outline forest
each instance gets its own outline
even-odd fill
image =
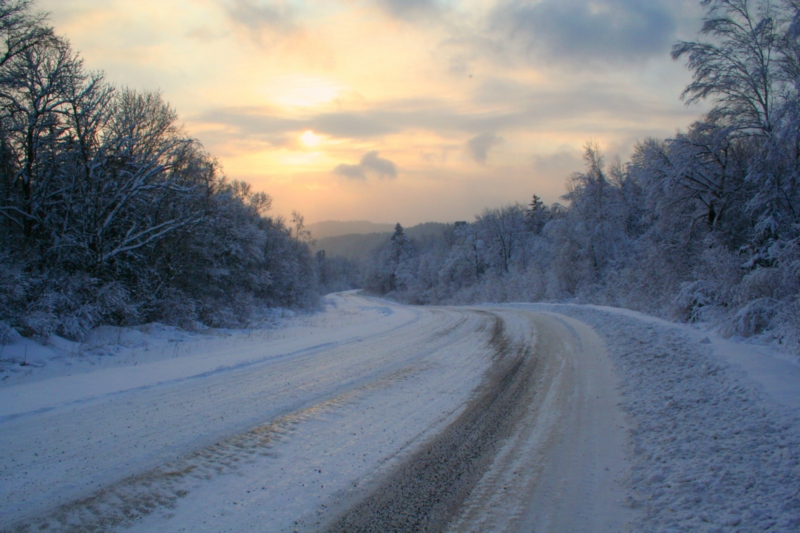
[[[570,301],[624,307],[677,321],[701,321],[718,326],[723,334],[750,337],[757,335],[800,353],[800,5],[799,1],[704,0],[705,16],[698,40],[674,44],[672,58],[686,63],[693,77],[681,96],[690,104],[704,99],[712,109],[674,138],[640,140],[628,161],[606,161],[595,142],[585,146],[585,170],[569,177],[563,204],[545,205],[535,194],[529,203],[486,209],[470,223],[455,223],[437,239],[418,243],[407,237],[399,224],[390,239],[365,265],[364,286],[372,292],[416,304],[530,301]]]
[[[302,217],[296,214],[291,224],[267,214],[272,200],[266,193],[252,191],[247,183],[226,180],[217,161],[179,127],[177,113],[158,94],[114,87],[100,73],[88,71],[77,53],[46,24],[46,17],[34,11],[31,0],[1,0],[0,9],[0,245],[0,341],[7,342],[19,334],[44,338],[54,334],[77,340],[97,324],[129,325],[158,321],[190,329],[200,326],[243,326],[258,318],[263,310],[276,307],[310,308],[317,305],[319,293]]]
[[[410,304],[451,304],[522,301],[568,301],[625,307],[678,321],[715,323],[725,335],[759,336],[800,352],[800,0],[702,0],[706,15],[697,40],[674,44],[672,58],[686,63],[693,77],[681,96],[689,104],[705,100],[711,111],[670,139],[641,139],[627,161],[606,161],[596,142],[585,144],[585,169],[568,178],[563,203],[547,205],[536,195],[529,201],[484,210],[472,221],[449,224],[438,234],[412,240],[400,225],[368,258],[357,261],[311,251],[312,238],[298,213],[289,222],[268,214],[272,198],[242,182],[227,180],[216,159],[179,127],[177,112],[157,94],[112,86],[99,72],[88,71],[66,40],[56,35],[28,0],[1,0],[0,5],[0,287],[0,340],[7,342],[18,334],[45,337],[54,333],[75,340],[99,324],[129,325],[158,321],[186,328],[245,326],[273,307],[313,309],[323,293],[357,287]]]

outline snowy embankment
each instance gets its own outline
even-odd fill
[[[361,336],[385,333],[419,319],[412,310],[392,309],[379,303],[350,304],[346,299],[329,299],[327,311],[319,314],[295,316],[291,311],[276,321],[272,328],[245,330],[209,330],[198,334],[155,323],[133,328],[102,327],[92,331],[84,342],[73,342],[54,336],[44,345],[24,338],[4,347],[0,363],[0,420],[18,415],[67,407],[72,404],[100,399],[118,394],[188,381],[291,358],[357,341]]]
[[[30,366],[6,363],[0,372],[0,531],[287,531],[348,530],[348,524],[382,524],[381,529],[470,531],[565,530],[619,531],[627,520],[634,531],[691,530],[798,531],[800,520],[800,365],[765,349],[715,340],[693,330],[626,311],[585,306],[527,304],[454,308],[407,307],[350,294],[328,296],[325,312],[285,319],[277,330],[188,334],[156,326],[143,330],[101,330],[89,346],[57,341],[43,353],[28,341],[4,349],[28,353]],[[394,526],[399,515],[414,527]]]
[[[629,503],[646,511],[632,529],[651,531],[800,531],[800,368],[795,359],[765,347],[728,342],[685,326],[673,324],[625,310],[588,306],[539,304],[522,307],[560,313],[579,319],[594,328],[603,338],[619,375],[623,406],[631,426],[629,457],[632,463]]]
[[[168,345],[175,348],[163,350],[159,339],[144,339],[125,366],[106,362],[96,372],[79,363],[79,372],[40,379],[35,373],[14,377],[19,383],[0,390],[0,504],[0,530],[105,531],[134,527],[144,531],[186,529],[193,531],[293,531],[296,521],[314,520],[336,494],[351,490],[385,468],[415,442],[436,431],[459,412],[491,362],[485,352],[486,318],[471,313],[418,310],[346,295],[329,298],[325,313],[288,320],[282,329],[253,334],[230,332],[219,340],[203,336]],[[139,354],[148,361],[137,364]],[[152,351],[142,353],[149,342]]]

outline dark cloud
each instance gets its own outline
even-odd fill
[[[461,29],[451,29],[452,35],[440,42],[434,52],[434,57],[448,65],[447,70],[452,74],[459,77],[470,77],[479,61],[483,58],[487,63],[492,65],[493,70],[502,70],[512,65],[516,61],[511,56],[508,49],[507,36],[499,36],[490,32],[480,32],[465,28]]]
[[[382,178],[397,178],[397,168],[396,164],[389,160],[384,158],[380,158],[377,151],[371,151],[364,155],[361,161],[361,166],[366,170],[373,172]]]
[[[411,99],[376,102],[371,109],[348,112],[322,113],[288,117],[277,109],[256,107],[223,108],[211,110],[191,118],[191,122],[213,125],[219,139],[226,134],[231,140],[246,138],[272,144],[276,138],[295,138],[308,129],[334,138],[367,140],[414,130],[438,132],[460,138],[474,137],[466,149],[479,163],[497,142],[490,134],[499,135],[509,131],[548,131],[554,129],[568,129],[577,124],[597,124],[603,131],[623,125],[639,137],[655,134],[641,118],[647,116],[652,123],[664,118],[685,115],[687,122],[696,116],[696,110],[685,108],[676,96],[673,106],[645,91],[632,92],[623,79],[617,86],[596,82],[574,85],[566,90],[538,89],[527,84],[503,79],[488,79],[474,88],[473,101],[478,105],[476,109],[466,109],[441,99]],[[480,132],[491,132],[476,136]]]
[[[225,126],[239,134],[257,137],[267,135],[271,135],[307,128],[307,122],[299,119],[291,119],[280,117],[268,108],[250,107],[240,107],[238,108],[226,108],[214,109],[193,117],[194,121]]]
[[[343,164],[339,164],[333,171],[335,174],[351,179],[363,180],[366,179],[366,174],[364,169],[361,164],[353,165]]]
[[[210,42],[218,39],[221,37],[207,26],[205,25],[193,29],[186,32],[186,36],[193,39],[204,42]]]
[[[230,0],[223,3],[223,7],[230,20],[236,25],[244,28],[249,31],[252,36],[262,43],[273,39],[277,36],[293,32],[297,29],[294,13],[291,6],[278,2],[266,0]]]
[[[311,120],[310,125],[315,131],[336,137],[359,138],[365,138],[395,133],[401,130],[394,119],[389,114],[373,113],[349,113],[343,112],[341,113],[329,113],[318,115]]]
[[[364,180],[369,172],[381,178],[396,178],[398,170],[395,163],[387,159],[379,157],[379,151],[370,151],[363,156],[359,164],[355,165],[343,164],[338,165],[333,171],[336,174],[351,179]]]
[[[488,157],[488,153],[491,148],[503,142],[503,138],[498,136],[493,133],[483,133],[470,139],[467,143],[467,151],[472,158],[477,162],[482,164],[485,163]]]
[[[279,115],[276,110],[265,108],[241,107],[237,108],[222,108],[211,110],[194,118],[202,122],[224,125],[248,135],[259,135],[310,129],[316,132],[334,137],[365,139],[400,132],[405,126],[399,114],[379,111],[323,113],[306,117],[286,118]]]
[[[440,6],[436,0],[375,0],[378,5],[391,15],[395,17],[407,20],[414,19],[418,19],[421,17],[429,17],[438,15]]]
[[[513,39],[521,39],[532,58],[590,65],[594,63],[638,63],[652,56],[666,56],[677,35],[687,0],[507,0],[499,5],[492,17],[492,27]]]

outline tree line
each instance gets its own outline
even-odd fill
[[[253,192],[247,183],[226,180],[217,161],[179,127],[176,111],[157,94],[112,86],[99,72],[88,71],[77,53],[47,25],[45,16],[34,11],[31,0],[0,0],[0,265],[0,337],[7,339],[15,331],[28,335],[58,334],[77,339],[98,324],[130,325],[157,320],[190,328],[198,325],[231,326],[247,324],[263,307],[314,307],[319,293],[315,264],[303,231],[302,217],[296,215],[291,226],[280,218],[267,216],[272,200],[267,194]]]
[[[472,222],[453,225],[440,239],[419,244],[408,240],[399,225],[390,241],[365,264],[364,285],[371,291],[418,304],[499,301],[573,300],[626,307],[685,321],[705,320],[718,324],[727,335],[768,335],[800,352],[800,3],[796,0],[702,0],[705,12],[699,39],[674,45],[671,57],[685,61],[693,76],[682,96],[689,103],[706,100],[712,109],[687,129],[668,139],[646,139],[638,143],[628,161],[607,164],[595,143],[585,148],[585,170],[570,177],[564,204],[545,205],[536,195],[528,206],[519,204],[484,211]]]

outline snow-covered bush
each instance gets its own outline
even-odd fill
[[[792,298],[781,302],[777,308],[775,315],[771,323],[770,335],[785,347],[789,351],[793,353],[800,353],[800,295],[796,295]]]
[[[774,326],[774,320],[779,312],[780,308],[779,302],[772,298],[760,298],[748,302],[738,310],[724,322],[720,332],[726,336],[731,336],[735,335],[745,337],[751,337],[760,334]]]
[[[190,326],[189,329],[194,329],[191,326],[197,318],[196,301],[180,290],[175,288],[168,287],[161,291],[147,303],[147,322],[159,322],[173,326]]]
[[[27,335],[33,335],[45,338],[55,334],[71,339],[80,340],[93,328],[104,323],[111,323],[124,325],[137,323],[139,318],[138,309],[133,305],[125,288],[117,282],[104,283],[83,273],[69,275],[50,272],[46,275],[27,277],[25,285],[25,294],[20,296],[26,303],[24,308],[4,308],[3,312],[9,324]]]
[[[13,343],[21,337],[18,332],[4,321],[0,320],[0,345],[4,345]]]

